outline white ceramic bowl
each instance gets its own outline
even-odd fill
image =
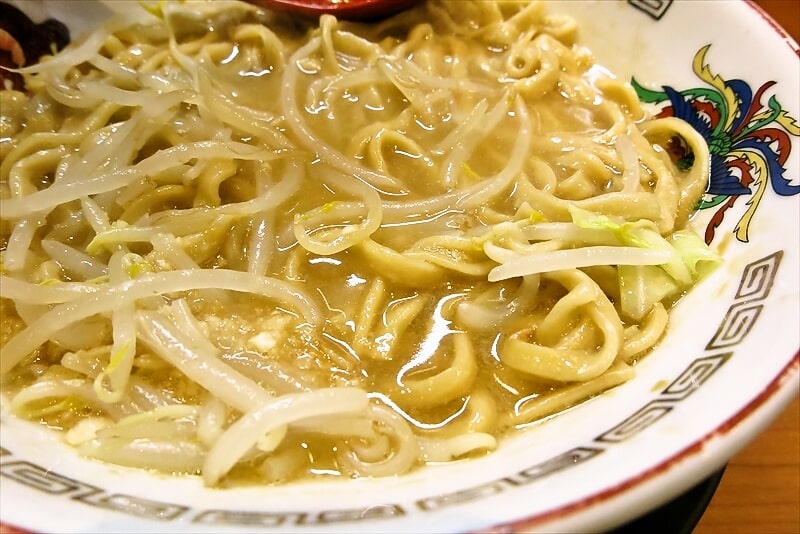
[[[755,6],[746,2],[582,1],[553,5],[550,9],[575,15],[582,27],[582,41],[593,49],[601,63],[657,92],[665,85],[681,91],[703,88],[720,97],[724,84],[739,97],[720,118],[715,152],[722,162],[741,163],[749,177],[737,176],[741,192],[715,197],[716,206],[702,210],[694,221],[701,233],[714,227],[713,243],[721,249],[726,263],[677,305],[667,340],[637,366],[636,379],[510,439],[495,453],[484,458],[421,470],[399,478],[295,484],[283,487],[208,490],[195,478],[168,478],[82,460],[54,434],[34,424],[16,420],[4,411],[0,419],[0,521],[25,530],[71,532],[330,532],[599,531],[615,527],[662,504],[709,476],[759,433],[797,395],[800,378],[800,257],[800,174],[798,46]],[[78,30],[103,16],[95,2],[47,1],[24,4],[34,15],[53,14]],[[756,123],[772,99],[786,115]],[[725,120],[739,112],[745,121]],[[706,53],[693,68],[693,62],[703,48]],[[712,178],[712,186],[719,187],[721,175]],[[785,172],[769,166],[775,160]],[[653,102],[664,109],[669,102]]]

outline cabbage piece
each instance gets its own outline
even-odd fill
[[[666,271],[659,266],[639,265],[621,265],[617,267],[620,291],[619,311],[623,318],[630,319],[640,323],[649,313],[655,304],[667,298],[678,294],[682,288]]]
[[[722,258],[711,250],[705,242],[696,232],[691,229],[685,229],[673,233],[668,239],[673,248],[679,253],[683,262],[687,267],[691,274],[693,282],[700,280],[711,272],[722,263]]]
[[[714,253],[696,232],[689,228],[677,231],[665,238],[659,232],[653,221],[641,220],[634,222],[627,222],[591,212],[571,205],[569,209],[575,224],[582,228],[607,230],[613,233],[619,241],[625,245],[653,250],[670,251],[669,261],[658,266],[640,265],[618,265],[618,272],[620,291],[620,310],[623,316],[639,321],[647,315],[655,304],[666,298],[673,297],[688,289],[709,273],[721,263],[721,257]]]

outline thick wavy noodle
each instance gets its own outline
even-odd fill
[[[596,64],[590,52],[576,43],[578,29],[569,18],[547,12],[542,2],[430,1],[380,23],[298,22],[239,2],[166,3],[113,19],[60,54],[22,71],[27,92],[1,91],[0,181],[2,224],[2,381],[5,406],[16,414],[55,426],[85,456],[122,465],[202,475],[205,484],[278,483],[308,476],[388,476],[431,463],[469,458],[494,450],[509,432],[543,420],[632,378],[636,363],[665,335],[671,306],[718,259],[686,225],[706,185],[709,155],[701,137],[677,119],[652,119],[630,87]]]

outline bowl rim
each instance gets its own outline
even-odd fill
[[[759,430],[766,428],[800,394],[800,348],[793,357],[774,379],[765,386],[759,394],[720,424],[677,452],[635,476],[629,478],[587,497],[517,521],[503,523],[479,531],[485,533],[528,532],[532,529],[549,526],[562,520],[573,518],[580,512],[588,511],[600,504],[607,502],[649,482],[672,470],[677,477],[693,468],[688,462],[694,459],[698,460],[705,447],[716,438],[729,437],[726,458],[743,448],[756,436],[758,432],[748,432],[744,427],[746,423],[756,424]],[[661,498],[663,502],[644,510],[634,507],[638,511],[630,514],[629,521],[668,501],[710,473],[722,467],[728,460],[715,463],[704,463],[701,471],[693,470],[691,478],[687,478],[686,487],[680,491],[664,492]],[[758,419],[751,416],[760,410],[765,410],[765,416]]]

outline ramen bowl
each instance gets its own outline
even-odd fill
[[[798,45],[751,3],[707,2],[584,1],[554,2],[550,9],[574,16],[580,24],[580,41],[593,51],[599,62],[623,79],[630,79],[644,102],[658,113],[678,115],[699,109],[712,127],[708,139],[714,160],[709,191],[691,224],[719,253],[725,262],[676,304],[667,335],[653,352],[637,363],[634,379],[503,440],[494,454],[423,468],[401,476],[324,481],[305,481],[279,486],[208,489],[198,477],[174,477],[84,460],[52,430],[11,416],[5,399],[0,420],[0,523],[26,531],[93,532],[432,532],[601,531],[611,529],[662,505],[722,468],[729,458],[759,434],[797,394],[800,381],[800,251],[800,140],[797,67]],[[21,3],[33,18],[56,17],[78,33],[106,16],[102,3],[68,1]],[[673,106],[664,87],[680,93],[687,106]]]

